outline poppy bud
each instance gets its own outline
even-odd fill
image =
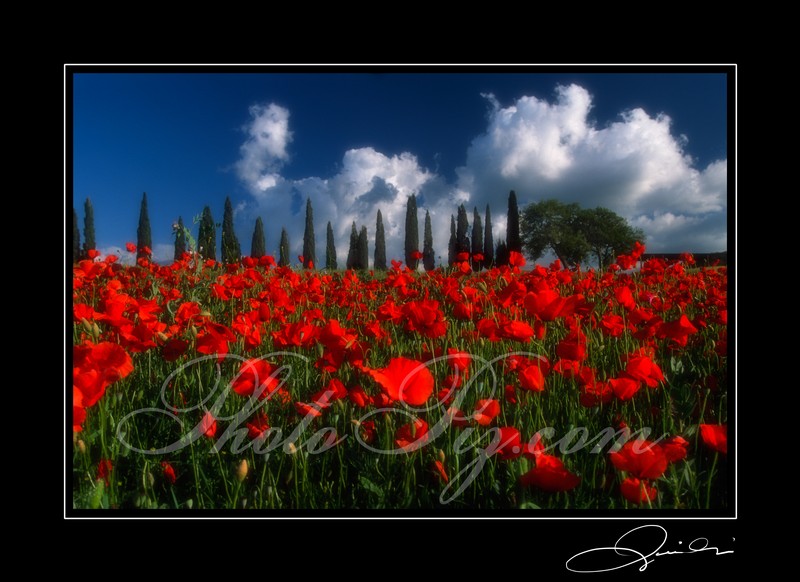
[[[86,447],[85,443],[82,439],[78,439],[77,442],[77,447],[81,454],[85,454],[86,452]]]
[[[446,457],[444,451],[441,449],[439,449],[437,453],[438,458],[441,463],[444,463],[446,459]]]
[[[246,459],[243,459],[237,468],[236,473],[236,477],[239,482],[242,482],[246,477],[248,473],[248,463]]]

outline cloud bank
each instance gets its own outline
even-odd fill
[[[406,201],[412,193],[417,193],[421,237],[426,209],[431,212],[435,251],[446,263],[450,216],[464,202],[472,220],[472,209],[476,205],[482,217],[487,204],[491,206],[495,241],[504,238],[508,191],[516,190],[520,205],[548,198],[580,203],[583,207],[608,206],[646,232],[648,249],[653,252],[709,252],[727,249],[727,160],[717,160],[700,169],[685,151],[686,137],[673,135],[669,116],[663,114],[651,115],[639,108],[621,112],[618,120],[599,128],[591,120],[592,96],[579,85],[557,86],[553,102],[527,95],[504,107],[492,94],[483,95],[489,104],[485,131],[473,139],[466,149],[465,164],[457,169],[455,183],[448,184],[440,174],[422,166],[412,152],[388,156],[368,146],[344,151],[340,171],[333,176],[286,179],[279,172],[290,160],[289,147],[292,142],[288,110],[276,104],[253,105],[236,168],[237,174],[253,198],[236,214],[244,252],[248,251],[255,216],[262,216],[267,226],[267,251],[276,253],[281,226],[287,229],[295,256],[302,246],[305,200],[310,197],[314,211],[318,264],[324,262],[326,222],[330,221],[334,229],[340,268],[345,264],[352,221],[368,227],[371,259],[377,209],[381,209],[386,233],[387,257],[402,259]]]

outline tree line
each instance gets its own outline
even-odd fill
[[[467,209],[462,203],[451,217],[447,259],[448,266],[467,261],[475,272],[509,264],[510,252],[526,253],[534,262],[550,251],[567,267],[579,266],[589,258],[595,259],[601,270],[611,264],[617,255],[628,252],[636,241],[644,242],[644,233],[639,229],[631,227],[624,218],[605,208],[586,209],[552,199],[529,204],[520,215],[516,194],[512,189],[508,198],[506,238],[495,245],[490,206],[486,207],[482,218],[477,207],[473,208],[471,228]],[[430,212],[425,212],[422,249],[419,243],[417,198],[413,193],[407,200],[405,226],[404,261],[409,268],[417,270],[421,260],[424,270],[430,271],[436,268]],[[203,259],[217,261],[216,231],[219,225],[215,223],[210,207],[205,205],[201,214],[192,221],[200,224],[196,242],[180,216],[174,225],[174,260],[180,260],[186,252],[197,252]],[[367,226],[352,223],[345,269],[369,270],[369,242]],[[73,209],[73,259],[77,260],[88,257],[88,251],[96,247],[93,206],[88,197],[84,204],[84,239],[81,243],[77,212]],[[221,263],[237,263],[242,257],[241,246],[234,229],[231,199],[226,197],[221,228]],[[310,198],[306,202],[305,224],[302,255],[298,257],[304,269],[317,268],[313,210]],[[147,258],[151,252],[152,240],[146,192],[141,202],[137,235],[137,259]],[[377,210],[372,268],[379,271],[388,269],[382,213]],[[265,232],[262,217],[256,217],[249,256],[259,258],[266,255]],[[325,269],[335,270],[339,268],[332,224],[328,221],[326,231]],[[291,262],[289,236],[282,226],[278,256],[278,266],[289,266]]]

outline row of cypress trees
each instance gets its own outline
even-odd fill
[[[448,265],[455,264],[460,253],[469,253],[474,271],[497,265],[507,264],[510,251],[522,252],[519,230],[519,214],[515,192],[511,190],[508,201],[507,238],[494,247],[490,208],[487,204],[483,222],[475,206],[470,243],[468,214],[463,204],[458,208],[457,219],[451,215],[450,238],[448,248]],[[423,249],[419,251],[418,217],[416,195],[412,194],[407,201],[405,229],[405,263],[416,271],[421,257],[425,270],[430,271],[436,267],[430,213],[426,211],[424,224]],[[73,256],[75,260],[86,257],[89,250],[96,246],[92,200],[87,198],[84,204],[84,243],[81,247],[77,213],[73,207]],[[233,223],[233,209],[230,198],[226,196],[222,226],[221,257],[222,263],[236,263],[241,257],[241,246],[235,233]],[[353,221],[346,264],[346,269],[367,269],[369,265],[368,234],[366,226],[361,225],[360,232]],[[205,206],[199,220],[199,229],[196,249],[204,259],[216,260],[216,225],[209,207]],[[306,218],[301,262],[305,268],[314,268],[316,264],[316,246],[312,205],[309,198],[306,205]],[[137,234],[137,259],[146,256],[147,250],[153,248],[146,192],[142,197]],[[381,211],[377,210],[373,269],[387,270],[384,226]],[[267,254],[263,220],[258,216],[253,233],[250,256],[258,258]],[[326,253],[325,268],[331,270],[339,269],[332,225],[328,221],[326,235]],[[181,216],[173,228],[175,235],[174,259],[179,259],[189,248],[183,221]],[[290,265],[290,246],[287,230],[282,228],[279,247],[279,266]]]

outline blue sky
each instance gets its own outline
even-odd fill
[[[156,259],[171,260],[171,226],[180,214],[188,225],[207,203],[220,223],[225,197],[230,196],[236,211],[235,230],[247,254],[256,216],[265,221],[268,251],[276,253],[281,227],[286,227],[296,256],[302,243],[304,200],[310,196],[314,208],[318,263],[324,256],[325,225],[329,219],[334,226],[340,264],[344,263],[352,220],[374,235],[376,210],[381,209],[386,226],[389,257],[401,258],[406,197],[414,191],[420,199],[420,233],[425,210],[431,211],[436,254],[446,258],[450,216],[461,202],[483,214],[487,203],[491,207],[496,241],[504,236],[508,191],[514,188],[521,204],[549,198],[611,208],[645,230],[651,252],[716,251],[727,250],[727,76],[698,71],[677,73],[662,68],[646,74],[564,69],[530,72],[404,73],[386,67],[382,73],[274,72],[133,73],[126,69],[76,73],[73,78],[73,201],[82,223],[84,198],[90,197],[94,205],[98,248],[127,257],[124,244],[135,240],[141,194],[147,191]]]

